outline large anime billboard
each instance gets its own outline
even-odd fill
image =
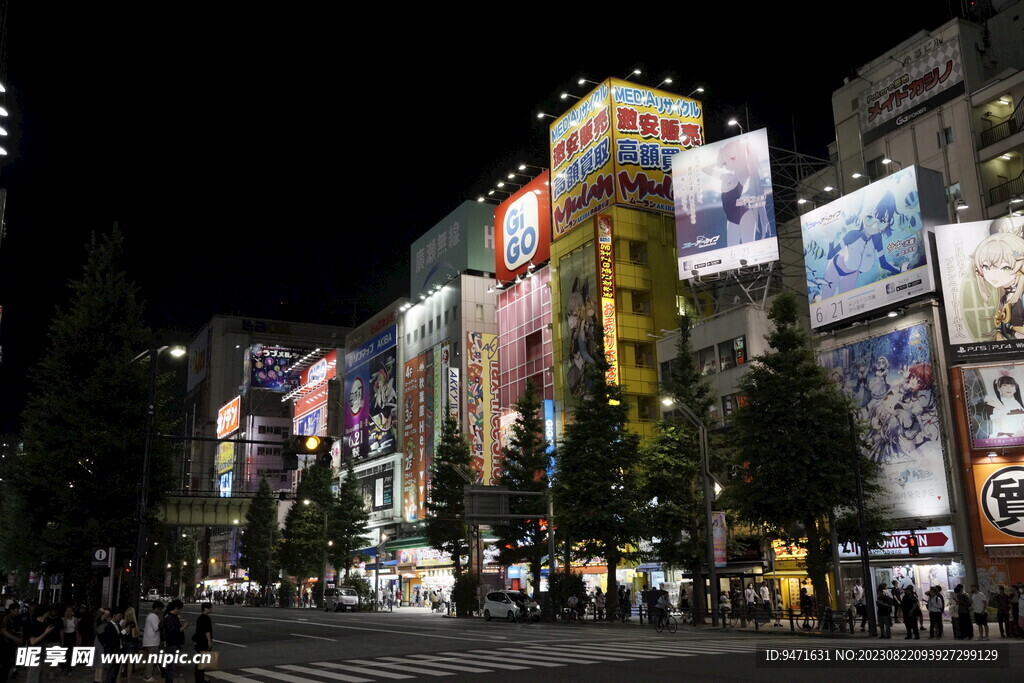
[[[564,350],[564,369],[566,386],[571,397],[578,398],[584,394],[584,379],[587,367],[594,364],[601,353],[603,336],[599,315],[599,294],[596,281],[597,275],[594,243],[590,243],[566,256],[558,262],[558,270],[562,317],[561,321]]]
[[[973,449],[990,449],[1024,445],[1024,401],[1020,387],[1024,382],[1024,362],[1011,364],[968,367],[961,368],[963,380],[963,396]]]
[[[869,312],[933,290],[933,282],[927,259],[925,232],[926,223],[934,225],[937,215],[946,215],[940,175],[926,170],[909,167],[801,216],[801,223],[811,324],[814,328],[861,316]]]
[[[889,514],[894,518],[924,517],[949,513],[949,507],[937,397],[939,378],[933,371],[929,328],[919,324],[822,352],[820,362],[840,388],[854,401],[860,420],[867,424],[868,457],[881,466],[884,496],[881,502],[890,508]]]
[[[708,275],[746,265],[753,265],[774,261],[779,257],[769,157],[767,130],[762,129],[674,155],[672,165],[679,277],[684,280],[700,275]]]
[[[934,231],[945,307],[947,334],[954,361],[958,362],[1018,355],[1024,350],[1024,302],[1021,298],[1024,293],[1024,218],[1001,217],[995,220],[937,226]]]
[[[300,349],[285,347],[254,344],[250,349],[246,359],[248,384],[252,389],[261,389],[278,392],[287,392],[299,386],[300,380],[300,374],[291,370],[293,364],[308,353],[310,349]]]
[[[396,326],[391,326],[372,339],[346,354],[344,430],[344,458],[386,455],[395,451],[397,436],[396,422],[398,418],[396,364]]]

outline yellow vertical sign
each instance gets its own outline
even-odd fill
[[[619,385],[619,369],[617,357],[617,329],[614,272],[614,250],[612,238],[612,217],[606,214],[597,214],[595,224],[595,232],[597,248],[597,276],[603,334],[603,350],[609,366],[606,377],[609,385]]]

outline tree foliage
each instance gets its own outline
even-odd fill
[[[758,359],[739,383],[747,403],[735,412],[735,436],[741,476],[729,493],[731,503],[743,519],[763,528],[769,536],[805,546],[807,569],[817,595],[826,595],[825,578],[832,561],[831,529],[836,525],[837,510],[856,510],[855,466],[860,457],[866,495],[871,499],[879,489],[877,468],[856,452],[850,432],[851,404],[817,363],[806,333],[799,324],[797,299],[786,292],[776,297],[768,314],[775,327],[766,338],[772,350]]]
[[[347,581],[352,566],[358,555],[356,551],[369,545],[370,539],[364,536],[369,518],[351,460],[349,459],[345,475],[333,503],[329,526],[330,540],[334,543],[329,548],[329,560],[338,572],[344,569]]]
[[[296,500],[287,513],[280,546],[280,561],[286,571],[301,581],[313,576],[320,576],[323,568],[328,539],[325,527],[325,515],[329,515],[332,506],[331,479],[331,469],[308,465],[301,472],[301,477],[296,489]]]
[[[109,235],[91,240],[82,276],[70,283],[71,295],[67,308],[58,309],[51,322],[47,352],[32,373],[33,390],[23,417],[24,450],[13,467],[12,483],[24,501],[24,512],[33,554],[32,568],[49,575],[63,573],[66,586],[74,582],[79,598],[93,580],[89,560],[91,546],[117,546],[125,558],[134,550],[138,525],[136,502],[140,485],[149,393],[149,361],[132,362],[140,352],[153,348],[153,335],[143,322],[143,308],[137,288],[119,266],[124,239],[116,226]],[[171,444],[159,440],[152,441],[147,524],[155,522],[153,511],[170,483]],[[154,431],[171,432],[165,401],[157,401]]]
[[[469,553],[468,527],[465,520],[464,488],[467,482],[464,475],[470,471],[472,457],[468,443],[459,430],[458,422],[449,415],[444,418],[441,436],[432,461],[425,530],[426,537],[433,548],[451,555],[456,578],[463,572],[462,558]]]
[[[613,596],[617,593],[616,568],[620,559],[632,554],[627,548],[636,543],[641,533],[642,521],[638,512],[636,470],[640,437],[626,429],[629,409],[621,386],[608,384],[606,378],[607,363],[600,362],[589,367],[584,379],[589,391],[576,402],[559,446],[555,484],[556,522],[576,555],[584,558],[603,557],[608,566],[607,592]],[[617,612],[617,600],[608,600],[608,619],[614,619]]]
[[[274,564],[273,549],[279,536],[278,523],[277,501],[265,478],[261,478],[255,497],[251,501],[241,539],[239,563],[248,569],[249,576],[266,590],[274,577]]]
[[[509,513],[514,514],[537,514],[539,518],[530,520],[514,520],[494,528],[498,535],[499,559],[503,565],[507,565],[523,561],[529,562],[534,590],[540,587],[541,567],[548,548],[547,526],[540,518],[545,515],[545,499],[539,496],[515,496],[514,492],[546,493],[549,485],[547,473],[550,457],[544,434],[542,407],[534,382],[527,380],[525,394],[514,405],[516,419],[511,428],[509,441],[503,452],[501,485],[513,492],[509,499]]]

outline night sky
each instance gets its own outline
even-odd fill
[[[48,321],[81,270],[90,233],[109,230],[116,220],[127,237],[127,270],[143,291],[151,325],[193,332],[215,312],[350,326],[407,292],[409,244],[463,201],[484,193],[520,162],[547,166],[546,124],[535,117],[541,109],[558,115],[569,106],[558,93],[584,94],[576,79],[600,80],[642,69],[637,81],[653,87],[669,75],[675,82],[663,88],[684,94],[703,84],[707,142],[729,136],[725,122],[732,115],[749,118],[749,129],[768,126],[772,145],[794,149],[813,156],[826,157],[832,129],[830,94],[852,70],[922,29],[934,29],[952,16],[946,1],[855,5],[838,18],[839,5],[806,4],[815,14],[796,12],[785,2],[743,12],[738,4],[649,6],[651,18],[602,16],[596,6],[574,5],[556,18],[549,7],[505,5],[492,17],[466,17],[472,26],[432,14],[402,17],[358,14],[364,10],[295,13],[288,5],[247,5],[245,15],[201,5],[14,2],[8,10],[3,104],[10,112],[0,169],[0,186],[8,189],[6,236],[0,244],[0,345],[0,433],[14,429],[28,389],[25,374],[45,348]]]

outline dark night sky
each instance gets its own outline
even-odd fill
[[[13,2],[8,12],[6,65],[7,155],[0,164],[0,187],[8,188],[7,236],[0,245],[0,344],[0,433],[14,427],[28,387],[24,374],[45,348],[48,319],[67,296],[66,282],[80,273],[89,234],[119,223],[127,238],[127,270],[142,288],[151,324],[193,332],[215,312],[339,324],[358,322],[406,291],[409,243],[462,202],[485,191],[520,161],[546,166],[546,126],[534,117],[540,108],[558,114],[567,107],[557,96],[564,88],[579,95],[578,76],[597,81],[643,68],[639,81],[652,86],[671,74],[677,93],[704,84],[706,139],[726,137],[725,119],[748,108],[752,129],[767,125],[774,144],[792,149],[794,120],[799,151],[821,157],[831,137],[830,94],[853,69],[921,29],[933,29],[951,17],[946,2],[905,2],[869,9],[849,2],[850,13],[811,2],[812,15],[783,2],[743,12],[738,5],[662,6],[654,18],[616,18],[581,3],[560,19],[506,4],[493,19],[466,17],[476,25],[440,25],[436,14],[403,17],[400,24],[350,13],[257,13],[255,4],[243,16],[197,4],[125,5]],[[595,18],[586,29],[576,22],[582,13]]]

